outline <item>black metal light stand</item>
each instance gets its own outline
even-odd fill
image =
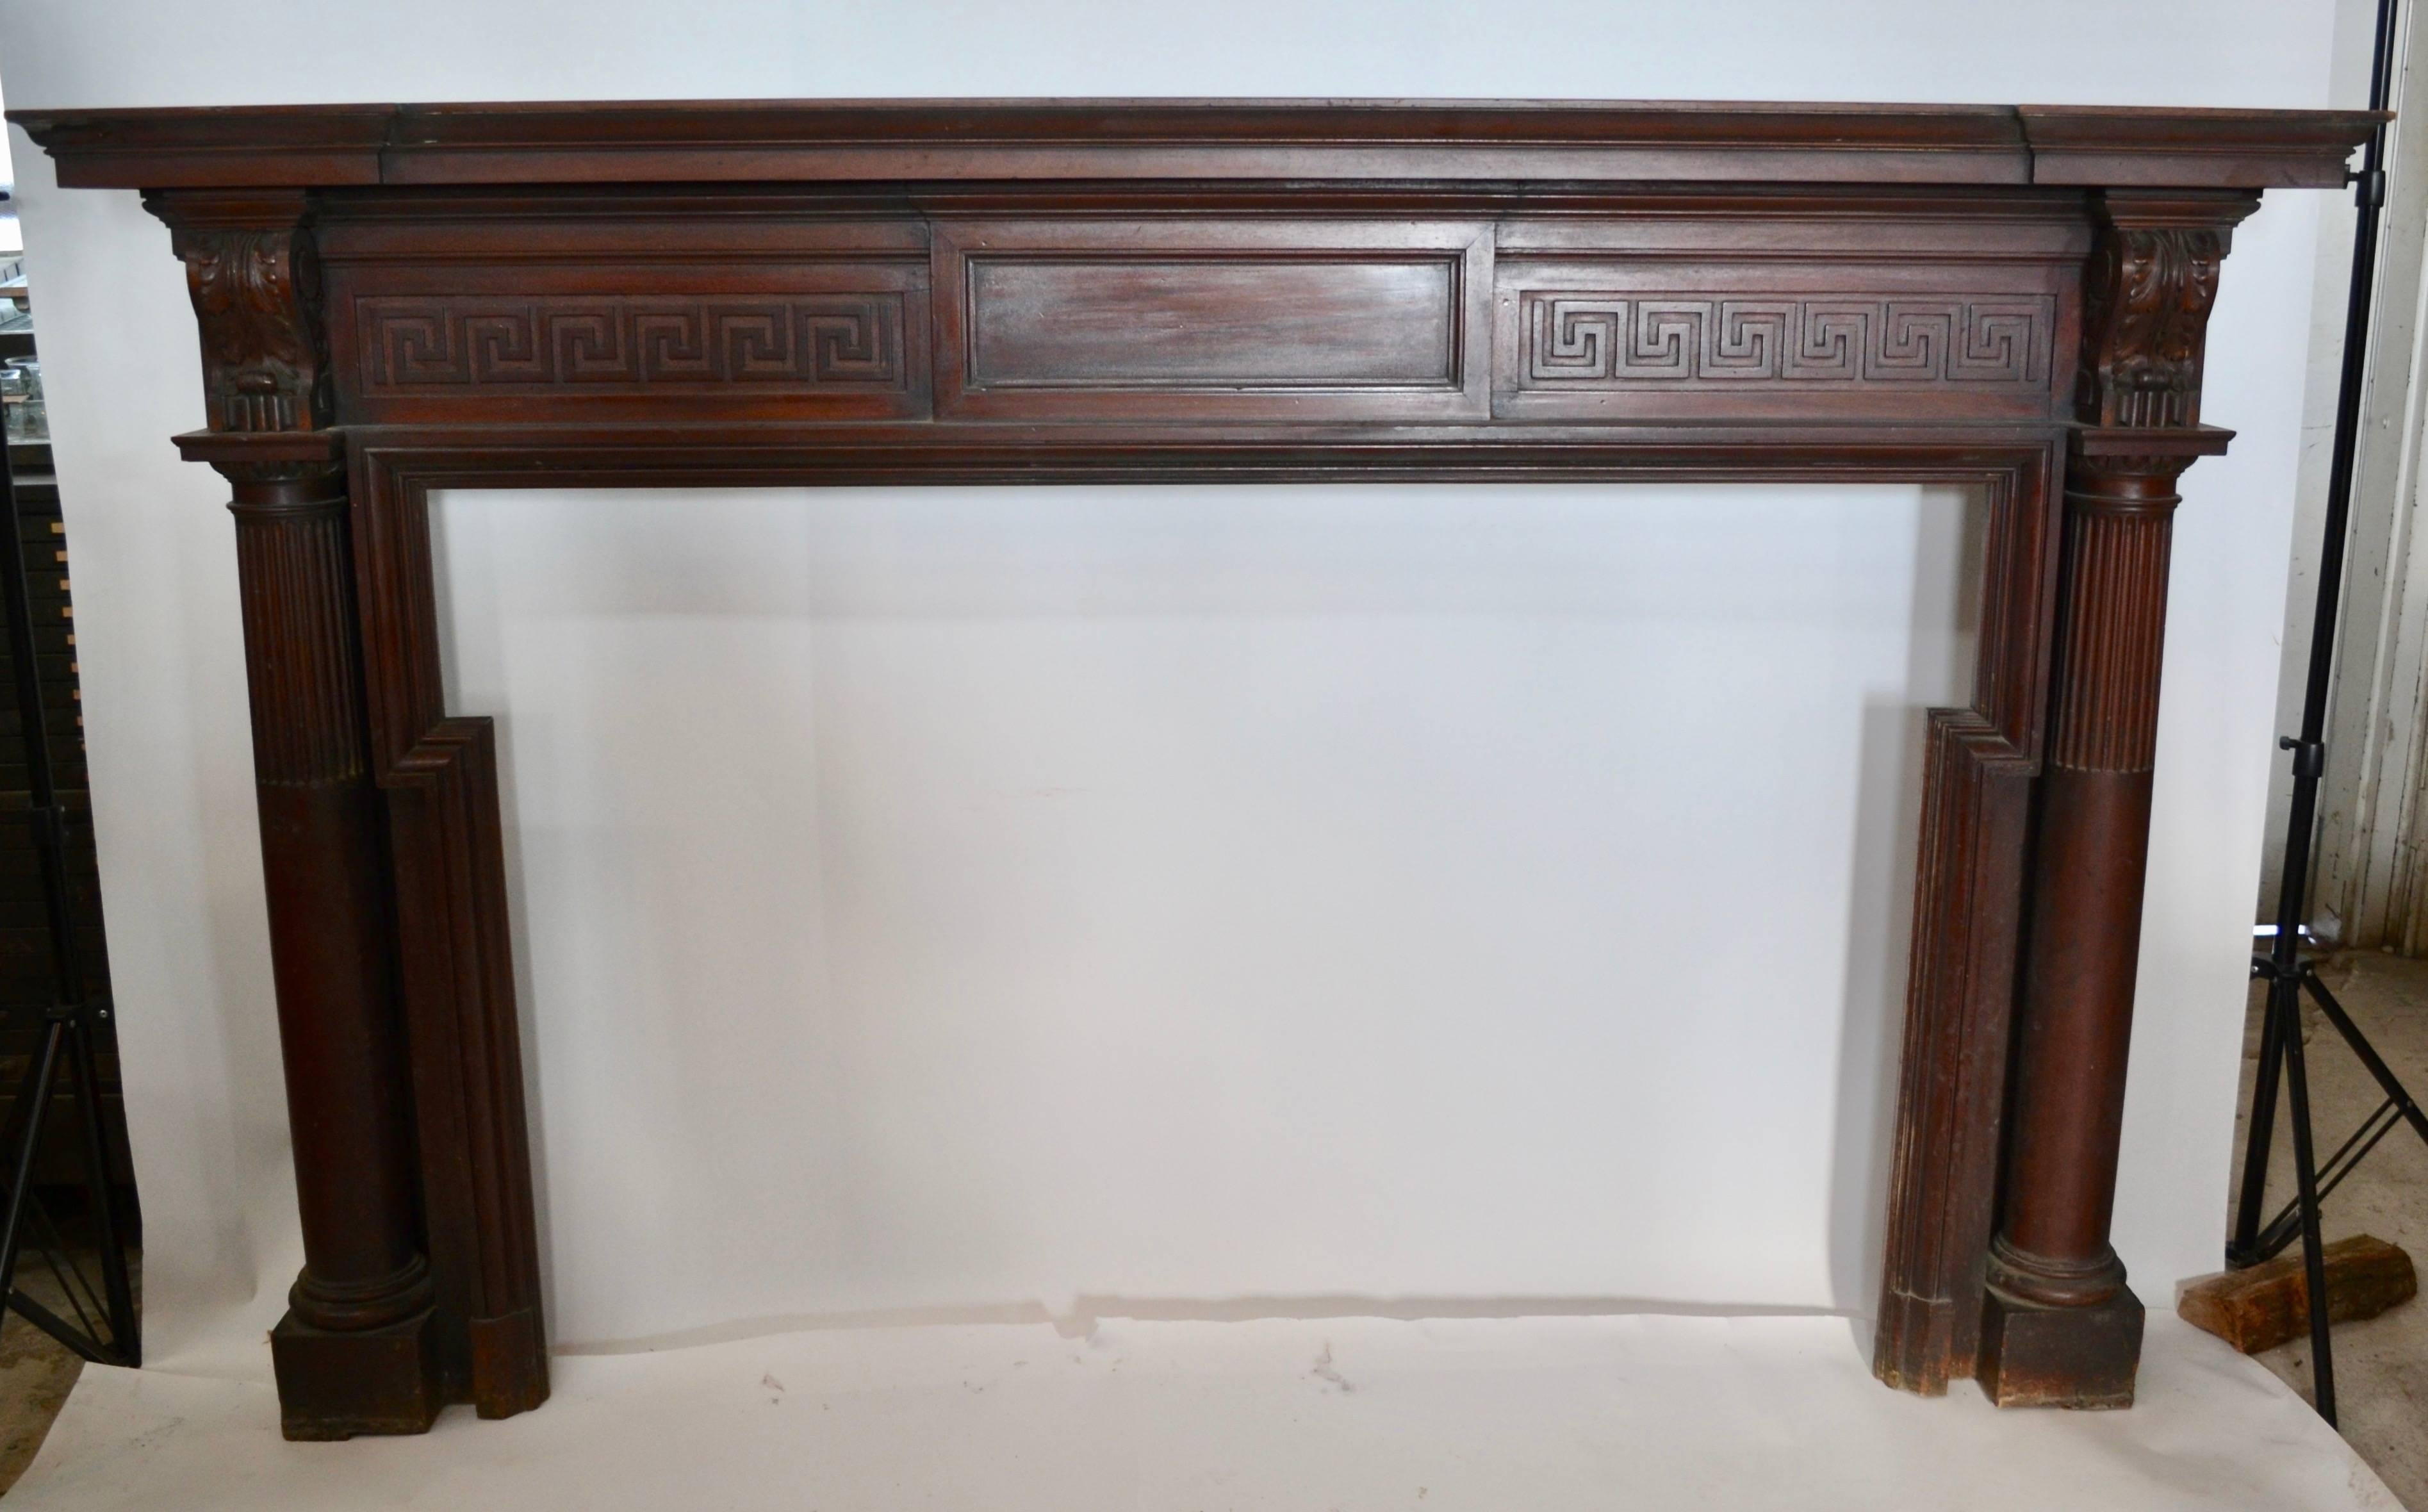
[[[131,1367],[139,1363],[139,1338],[117,1209],[105,1155],[95,1069],[95,1031],[109,1011],[87,999],[66,861],[66,814],[57,794],[40,682],[13,466],[0,445],[0,613],[5,611],[27,771],[28,818],[43,890],[48,937],[57,985],[56,1002],[44,1011],[41,1044],[16,1091],[11,1126],[23,1132],[10,1154],[5,1212],[0,1212],[0,1292],[10,1309],[88,1361]],[[80,1115],[82,1157],[102,1277],[100,1295],[65,1256],[61,1238],[32,1189],[34,1168],[63,1060],[71,1100]],[[52,1271],[78,1321],[72,1323],[29,1296],[16,1284],[19,1262],[29,1240]],[[107,1322],[107,1341],[100,1339],[95,1317]]]
[[[2380,215],[2386,200],[2386,123],[2373,127],[2356,175],[2356,226],[2316,605],[2300,734],[2279,739],[2293,755],[2293,781],[2274,933],[2268,952],[2255,955],[2251,973],[2270,985],[2235,1227],[2225,1254],[2229,1267],[2242,1268],[2273,1257],[2297,1237],[2302,1241],[2311,1338],[2315,1405],[2331,1425],[2338,1419],[2319,1205],[2383,1138],[2404,1121],[2428,1142],[2428,1117],[2317,975],[2315,961],[2300,950],[2318,790],[2325,766],[2323,736],[2331,690],[2337,624],[2369,343]],[[2300,1004],[2305,992],[2382,1088],[2387,1099],[2321,1167],[2315,1159]],[[2263,1226],[2261,1222],[2280,1074],[2288,1091],[2296,1188],[2294,1199]],[[2398,0],[2378,0],[2370,106],[2382,113],[2388,106],[2398,15]]]

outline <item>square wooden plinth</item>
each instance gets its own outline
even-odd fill
[[[404,1435],[427,1432],[443,1404],[434,1312],[428,1311],[381,1329],[340,1333],[320,1330],[299,1323],[290,1311],[271,1334],[284,1436],[290,1440],[339,1440],[362,1435]]]
[[[2127,1287],[2102,1305],[2084,1307],[2053,1307],[2013,1301],[1992,1290],[1985,1304],[1977,1375],[1984,1390],[1997,1405],[2112,1409],[2132,1405],[2144,1322],[2143,1305]]]

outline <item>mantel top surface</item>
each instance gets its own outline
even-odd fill
[[[808,101],[366,105],[9,112],[57,161],[66,187],[160,189],[582,183],[858,183],[908,181],[1170,179],[1369,181],[1908,184],[2223,189],[2336,186],[2376,117],[2370,112],[1928,105],[1249,100]]]

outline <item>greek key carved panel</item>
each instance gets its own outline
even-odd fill
[[[376,395],[499,386],[710,386],[904,387],[905,298],[898,291],[734,298],[565,296],[517,299],[369,295],[354,302],[366,394]]]
[[[1772,383],[1981,385],[2034,389],[2047,384],[2056,301],[2045,296],[1739,298],[1677,293],[1528,291],[1521,310],[1522,386],[1537,387]]]

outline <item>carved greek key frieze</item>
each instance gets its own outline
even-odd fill
[[[1780,383],[2044,385],[2048,380],[2055,301],[2041,296],[1928,297],[1727,298],[1686,294],[1529,291],[1521,311],[1526,386]]]
[[[2180,427],[2197,424],[2206,324],[2215,295],[2226,238],[2218,228],[2204,226],[2125,227],[2105,226],[2086,271],[2083,358],[2078,376],[2077,408],[2084,422],[2114,427]]]
[[[512,300],[384,296],[355,301],[366,391],[372,394],[478,386],[855,386],[896,388],[905,383],[903,297],[896,292],[722,298],[566,296]]]

